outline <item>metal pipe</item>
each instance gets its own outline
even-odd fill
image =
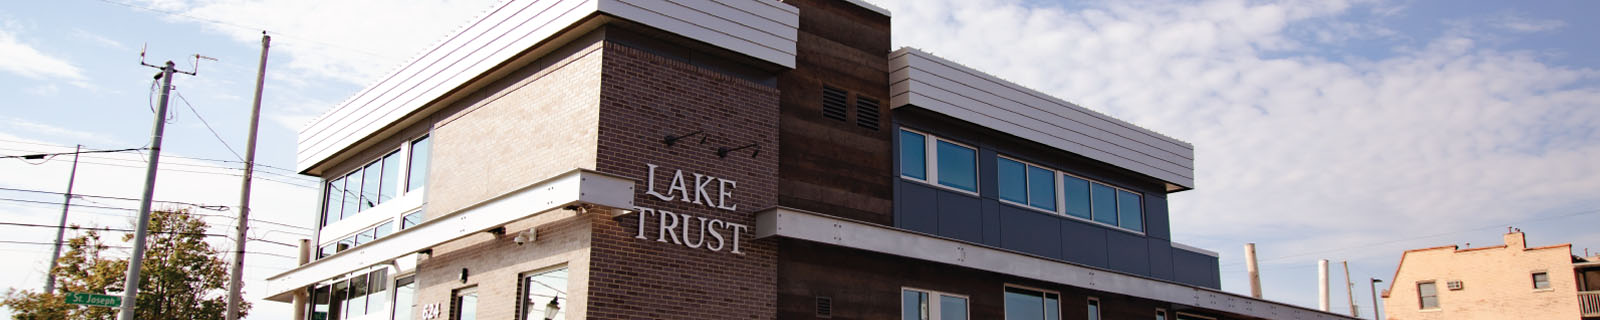
[[[1256,255],[1255,243],[1247,243],[1245,246],[1246,265],[1250,281],[1251,295],[1253,298],[1260,299],[1262,298],[1262,290],[1260,281],[1259,268]]]
[[[1330,312],[1329,271],[1329,261],[1325,259],[1318,260],[1319,274],[1318,282],[1319,288],[1319,310],[1326,312]]]

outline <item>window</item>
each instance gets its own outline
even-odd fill
[[[975,148],[905,129],[902,129],[900,135],[900,153],[901,173],[903,177],[974,194],[978,193],[977,184],[977,152]],[[928,157],[927,153],[933,153],[933,157]]]
[[[386,309],[388,300],[387,291],[388,287],[387,285],[389,280],[386,269],[379,269],[367,275],[367,281],[369,288],[367,292],[368,296],[366,309],[369,314],[376,314],[384,312]]]
[[[1094,298],[1089,298],[1087,302],[1087,319],[1092,320],[1100,320],[1101,316],[1099,300]]]
[[[329,223],[339,221],[342,217],[342,210],[345,179],[339,178],[329,182],[325,190],[327,197],[325,204],[322,226],[326,226]]]
[[[523,292],[522,320],[566,319],[561,303],[568,303],[566,293],[568,281],[568,270],[565,266],[556,269],[522,275],[521,292]]]
[[[460,289],[454,291],[451,306],[451,320],[476,320],[476,314],[478,301],[478,297],[476,287]]]
[[[945,293],[911,288],[904,288],[902,292],[902,320],[967,320],[969,315],[967,297]]]
[[[313,289],[311,294],[310,319],[333,319],[330,315],[330,286],[322,286]]]
[[[392,234],[394,230],[394,221],[390,220],[382,223],[375,227],[363,230],[345,238],[335,243],[325,245],[318,250],[319,258],[329,256],[339,252],[342,252]]]
[[[1137,232],[1143,232],[1142,215],[1142,196],[1138,193],[1070,175],[1062,174],[1065,214]]]
[[[415,294],[417,286],[414,276],[406,276],[395,281],[395,296],[394,303],[396,307],[393,320],[413,320],[413,310],[416,306],[416,296]]]
[[[1533,284],[1534,289],[1550,289],[1549,277],[1547,272],[1537,272],[1532,274]]]
[[[425,186],[427,177],[427,169],[429,165],[429,160],[431,148],[430,136],[423,136],[423,137],[413,141],[410,148],[407,191],[416,190]]]
[[[406,215],[402,218],[401,229],[406,229],[416,225],[422,222],[424,215],[422,211],[418,211]]]
[[[374,230],[375,235],[374,239],[382,238],[393,233],[394,231],[394,221],[389,221],[381,224],[377,227]]]
[[[1427,282],[1422,282],[1417,284],[1420,308],[1423,309],[1439,309],[1439,303],[1435,283],[1431,281]]]
[[[926,136],[918,133],[902,130],[900,133],[900,156],[901,172],[902,176],[925,181],[927,180],[926,154]]]
[[[322,225],[324,226],[352,216],[367,209],[388,201],[400,195],[398,188],[400,171],[400,151],[396,150],[353,171],[328,183],[325,190],[326,197]]]
[[[1056,184],[1054,180],[1055,171],[1000,156],[997,160],[997,175],[1000,197],[1004,200],[1044,210],[1056,211]]]
[[[397,150],[390,153],[382,158],[381,163],[382,169],[381,184],[378,193],[380,203],[385,202],[399,195],[398,187],[400,179],[399,175],[401,166],[400,161],[400,151]]]
[[[1165,310],[1161,309],[1156,309],[1155,314],[1155,320],[1165,320],[1167,319],[1167,315]]]
[[[1009,286],[1004,289],[1005,319],[1010,320],[1059,320],[1059,294]]]

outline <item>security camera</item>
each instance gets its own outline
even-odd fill
[[[513,239],[514,242],[519,245],[522,245],[528,242],[534,241],[536,239],[536,235],[534,229],[530,229],[526,231],[518,232],[517,234]]]

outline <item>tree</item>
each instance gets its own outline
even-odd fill
[[[136,300],[136,319],[224,319],[226,298],[227,265],[220,252],[205,241],[207,224],[187,210],[152,211],[146,250],[140,276],[140,293]],[[69,305],[64,303],[65,292],[93,293],[119,295],[123,292],[127,258],[106,258],[103,251],[110,247],[102,242],[98,233],[91,230],[69,240],[67,253],[58,261],[56,272],[58,293],[51,294],[27,290],[19,291],[14,288],[8,291],[2,304],[13,309],[15,319],[116,319],[117,309]],[[241,317],[248,311],[251,305],[247,302],[241,305]],[[131,242],[133,235],[129,234],[122,237],[123,242]]]

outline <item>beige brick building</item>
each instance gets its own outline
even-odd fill
[[[1529,248],[1526,244],[1525,235],[1519,230],[1512,230],[1504,235],[1504,245],[1464,249],[1454,246],[1446,246],[1409,250],[1404,253],[1389,289],[1384,291],[1386,319],[1402,320],[1425,319],[1593,319],[1600,316],[1600,286],[1600,264],[1593,259],[1572,255],[1571,244],[1564,244]]]

